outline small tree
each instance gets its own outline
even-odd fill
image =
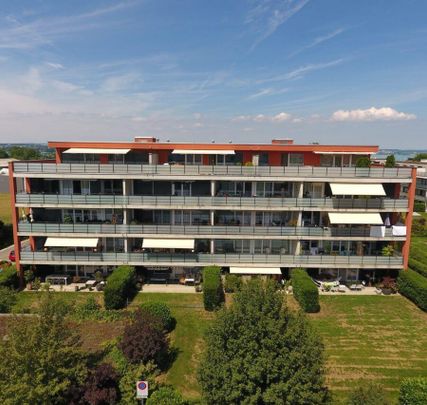
[[[394,168],[396,166],[396,162],[395,157],[392,153],[391,155],[387,156],[385,163],[385,167],[388,168]]]
[[[7,404],[31,403],[38,404],[59,404],[67,402],[67,395],[72,386],[78,386],[83,385],[87,375],[86,360],[80,349],[80,340],[75,330],[65,321],[69,308],[62,300],[57,298],[51,293],[46,293],[40,305],[39,316],[29,317],[20,317],[12,320],[7,333],[7,339],[3,339],[0,343],[0,372],[1,378],[0,403]]]
[[[9,288],[5,287],[0,287],[0,313],[9,313],[16,302],[17,298],[16,297],[16,292],[13,290]]]
[[[270,281],[264,283],[257,278],[243,285],[241,290],[235,294],[232,307],[219,310],[215,320],[208,330],[206,340],[206,350],[203,356],[199,370],[199,380],[202,388],[204,400],[209,404],[249,403],[254,404],[268,403],[321,404],[326,403],[329,397],[324,381],[323,345],[319,338],[307,321],[302,313],[295,314],[283,306],[283,297],[276,289],[274,282]]]
[[[356,167],[359,168],[369,168],[371,163],[370,158],[368,157],[360,157],[362,158],[358,158],[356,162]]]
[[[348,405],[388,405],[389,403],[385,390],[382,386],[373,382],[367,381],[362,383],[351,392],[348,399]]]
[[[118,386],[119,376],[113,367],[109,363],[104,363],[97,366],[90,374],[85,388],[83,397],[86,402],[91,405],[101,405],[114,404],[118,402],[120,397]]]
[[[156,391],[151,395],[147,401],[147,405],[184,405],[187,403],[183,399],[180,393],[170,386],[162,386]]]
[[[123,337],[119,345],[119,347],[129,362],[133,364],[138,364],[145,363],[152,360],[159,364],[163,356],[168,351],[168,343],[161,321],[156,317],[145,311],[138,310],[135,314],[135,319],[125,328]]]

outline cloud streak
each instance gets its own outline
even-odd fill
[[[340,110],[334,112],[331,116],[330,120],[338,122],[351,121],[360,122],[367,121],[365,122],[376,121],[386,121],[409,120],[413,120],[417,118],[415,114],[400,112],[390,107],[382,107],[380,108],[372,107],[368,109]]]
[[[255,122],[259,123],[266,122],[276,123],[291,122],[300,122],[300,119],[294,117],[290,114],[285,112],[281,112],[275,115],[266,115],[262,114],[252,115],[243,115],[237,116],[232,119],[233,122]]]

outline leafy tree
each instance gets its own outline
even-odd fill
[[[90,374],[86,385],[84,391],[83,399],[90,405],[106,405],[118,403],[120,396],[118,385],[119,379],[119,375],[111,365],[107,363],[104,363],[97,366]]]
[[[416,161],[420,161],[426,159],[427,159],[427,153],[417,153],[412,160]]]
[[[396,162],[395,157],[392,153],[391,155],[387,156],[385,164],[386,169],[387,168],[394,168],[396,166]]]
[[[80,349],[80,340],[74,328],[68,325],[64,318],[67,314],[69,309],[62,301],[54,297],[52,293],[46,293],[40,305],[39,316],[23,317],[17,317],[10,324],[7,331],[7,338],[0,343],[0,372],[1,378],[0,403],[5,404],[29,403],[40,404],[63,404],[68,403],[67,394],[73,386],[81,385],[85,380],[87,374],[86,361]]]
[[[368,157],[360,157],[362,158],[358,158],[356,162],[356,167],[359,168],[369,168],[371,163],[370,158]]]
[[[16,292],[13,290],[9,288],[5,287],[0,287],[0,313],[8,313],[12,310],[11,309],[16,302],[17,298],[16,297]]]
[[[294,404],[324,404],[330,399],[324,380],[323,343],[311,328],[303,314],[291,312],[283,304],[283,298],[272,281],[263,282],[257,278],[243,285],[241,290],[235,294],[232,307],[219,310],[214,322],[207,332],[206,347],[199,370],[199,379],[206,404],[234,403],[263,404],[289,403]]]
[[[137,405],[140,403],[136,398],[135,392],[136,390],[135,383],[140,380],[144,380],[148,381],[150,393],[155,391],[157,388],[157,383],[155,378],[159,375],[159,371],[156,366],[153,362],[149,362],[145,364],[135,365],[130,365],[127,367],[125,372],[120,380],[120,384],[121,402],[119,402],[123,405]]]
[[[168,349],[168,342],[161,321],[155,316],[145,311],[137,310],[133,322],[126,326],[122,340],[118,345],[129,362],[135,364],[145,363],[152,360],[159,364]]]
[[[160,302],[153,301],[149,302],[146,302],[141,305],[141,309],[148,312],[160,320],[165,331],[172,331],[174,324],[174,319],[172,316],[170,309],[166,303]]]
[[[187,403],[183,399],[180,393],[170,386],[162,386],[156,391],[151,395],[147,401],[147,405],[184,405]]]
[[[9,155],[6,150],[2,149],[0,149],[0,158],[5,159],[3,158],[8,158],[9,156]]]
[[[363,385],[361,384],[352,391],[349,396],[348,401],[348,405],[388,405],[389,403],[385,390],[382,386],[374,382],[366,381]]]
[[[38,160],[42,157],[39,151],[36,149],[28,147],[18,146],[14,146],[10,148],[9,149],[9,153],[10,157],[20,160]]]
[[[19,283],[18,275],[17,270],[15,265],[7,265],[7,264],[2,266],[2,270],[0,273],[0,286],[11,288],[17,288]]]

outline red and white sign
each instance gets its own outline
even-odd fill
[[[137,398],[139,399],[143,399],[148,397],[148,381],[138,381],[136,384],[137,394]]]

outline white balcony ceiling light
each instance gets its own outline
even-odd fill
[[[232,155],[236,154],[234,150],[202,150],[182,149],[175,149],[171,152],[174,154],[184,154],[182,155],[190,154],[194,154],[200,155],[198,154],[205,155]]]
[[[382,184],[371,184],[349,183],[330,183],[331,190],[333,195],[347,195],[370,196],[385,196],[386,194],[384,188]]]
[[[329,219],[331,224],[344,224],[349,225],[353,224],[368,225],[383,225],[383,221],[379,213],[328,213]]]
[[[44,245],[46,247],[81,247],[96,248],[99,242],[99,238],[58,238],[48,237]]]
[[[143,238],[142,248],[165,248],[188,249],[193,250],[195,246],[195,239],[159,239]]]
[[[123,155],[128,153],[132,149],[120,149],[114,148],[116,149],[108,148],[70,148],[65,151],[62,153],[69,154],[119,154]]]
[[[233,274],[238,274],[259,275],[280,275],[282,274],[280,268],[258,267],[253,267],[249,268],[245,267],[230,267],[230,273]]]

